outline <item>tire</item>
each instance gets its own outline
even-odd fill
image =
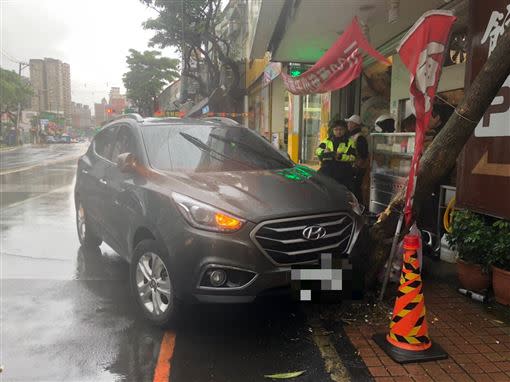
[[[179,309],[178,301],[175,295],[173,284],[171,278],[169,263],[167,257],[157,244],[155,240],[143,240],[136,246],[130,266],[130,283],[133,296],[143,316],[154,324],[163,327],[173,326],[176,322]]]
[[[102,239],[94,232],[88,223],[87,215],[85,210],[81,202],[77,200],[76,207],[76,222],[78,237],[81,245],[85,247],[98,247],[102,243]]]

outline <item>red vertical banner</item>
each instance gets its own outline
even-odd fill
[[[411,76],[410,89],[411,100],[415,110],[416,122],[416,134],[415,147],[406,192],[405,214],[406,224],[410,225],[412,218],[412,206],[419,163],[422,154],[424,137],[428,127],[435,95],[443,63],[448,40],[451,28],[456,19],[450,11],[441,11],[435,10],[424,13],[406,35],[397,50],[402,61],[409,71]]]

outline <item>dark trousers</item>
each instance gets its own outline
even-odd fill
[[[363,201],[362,189],[362,185],[363,179],[367,170],[368,169],[361,168],[357,168],[354,170],[353,183],[353,191],[352,191],[360,203],[364,202]]]
[[[354,174],[352,164],[347,162],[333,161],[325,161],[321,163],[321,167],[318,172],[331,178],[342,184],[346,187],[353,193],[354,187]]]

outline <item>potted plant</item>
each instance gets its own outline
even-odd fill
[[[459,210],[454,213],[451,233],[447,234],[447,240],[452,249],[457,250],[459,254],[457,264],[457,269],[459,281],[463,288],[473,291],[482,291],[489,288],[490,284],[488,257],[489,252],[492,246],[492,230],[483,217],[468,210]]]
[[[492,284],[496,300],[498,302],[505,305],[510,305],[510,222],[501,220],[498,220],[493,223],[493,242],[491,251],[489,261],[492,266],[493,279]]]

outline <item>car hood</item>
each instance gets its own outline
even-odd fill
[[[160,186],[170,194],[174,191],[196,199],[253,222],[257,222],[272,218],[351,210],[346,188],[335,181],[319,174],[312,170],[303,166],[296,166],[290,169],[265,171],[198,173],[165,173]]]

